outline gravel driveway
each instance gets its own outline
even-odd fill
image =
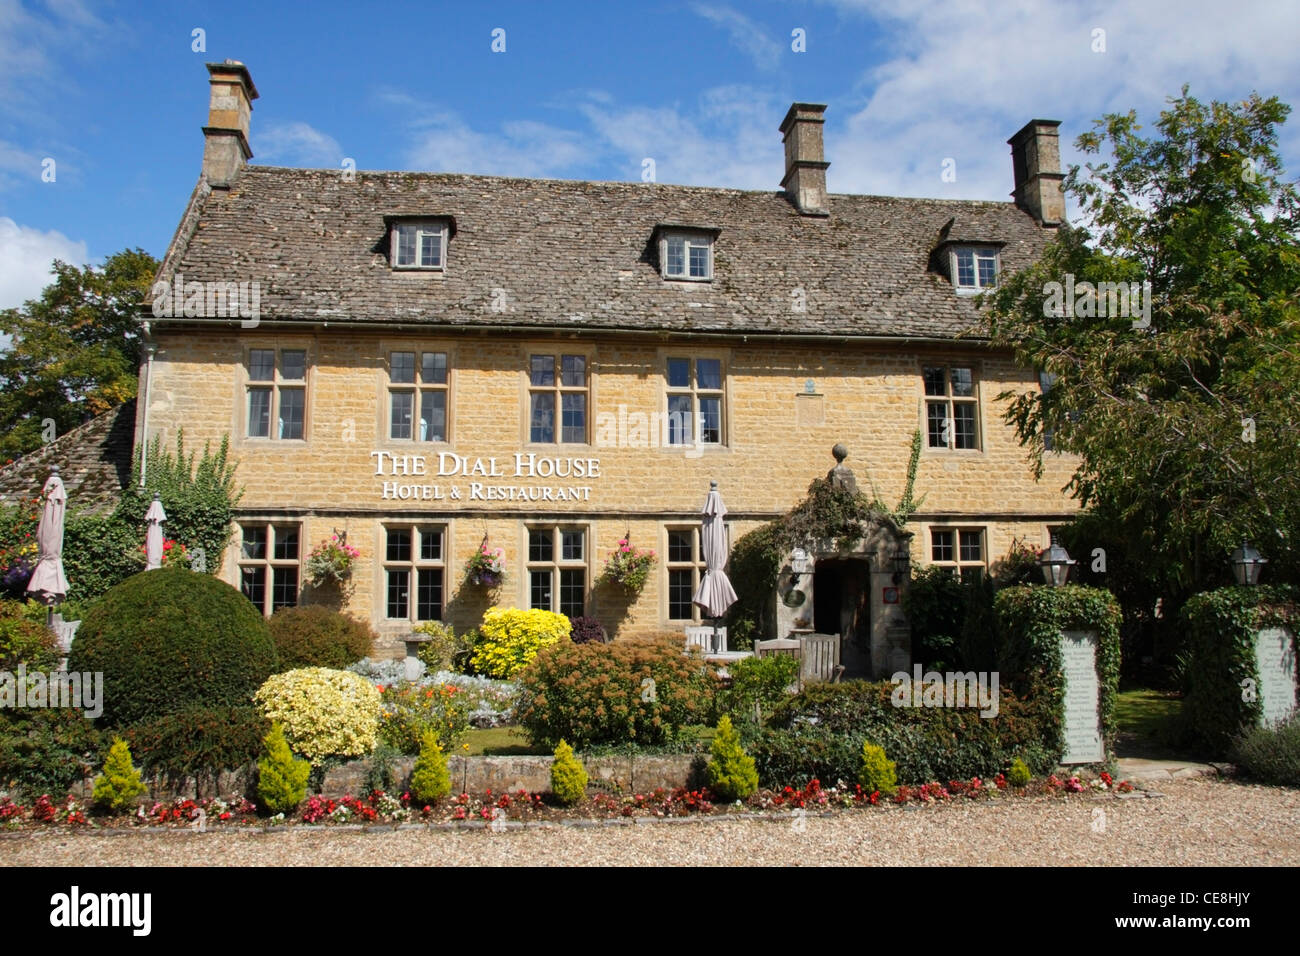
[[[13,866],[230,865],[384,865],[388,866],[509,865],[971,865],[1194,865],[1261,866],[1300,865],[1300,791],[1239,784],[1205,777],[1159,783],[1160,797],[1092,795],[1067,798],[1043,797],[841,812],[832,816],[772,821],[709,819],[679,823],[589,827],[547,826],[492,832],[482,829],[451,831],[302,829],[98,835],[60,830],[10,835],[0,840],[0,863]]]

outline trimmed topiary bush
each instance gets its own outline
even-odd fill
[[[262,752],[269,723],[249,701],[249,705],[236,707],[191,707],[131,726],[123,732],[140,764],[149,772],[163,775],[175,782],[194,777],[198,788],[208,784],[215,791],[219,772],[237,770],[254,763]]]
[[[119,811],[134,804],[147,790],[139,772],[133,765],[130,749],[124,740],[119,737],[114,739],[103,765],[102,773],[93,782],[93,796],[96,803],[113,811]]]
[[[124,726],[196,706],[246,706],[251,695],[276,668],[276,655],[265,620],[240,592],[214,577],[178,568],[163,568],[134,575],[107,592],[90,610],[77,633],[69,659],[69,670],[104,673],[103,725]]]
[[[588,780],[588,775],[583,765],[567,742],[561,740],[555,749],[550,772],[552,791],[557,801],[564,805],[569,806],[577,804],[584,798]]]
[[[758,776],[754,760],[743,751],[738,734],[733,727],[729,717],[723,716],[717,724],[717,731],[711,744],[711,757],[707,766],[707,781],[710,788],[720,799],[728,802],[746,799],[758,790]]]
[[[278,610],[269,618],[268,625],[279,659],[279,668],[283,671],[307,667],[344,668],[370,654],[377,636],[370,624],[323,606],[311,605],[299,607],[289,607]]]
[[[502,609],[494,607],[487,611],[479,628],[479,639],[475,646],[471,662],[476,672],[497,679],[511,679],[534,659],[541,649],[565,640],[570,636],[571,628],[570,621],[565,615],[543,610]]]
[[[451,792],[451,781],[446,756],[438,740],[437,735],[431,732],[426,732],[423,738],[420,752],[415,762],[409,788],[412,797],[419,803],[433,803],[446,797]]]
[[[259,803],[272,814],[292,812],[305,798],[311,767],[307,761],[298,759],[291,752],[282,726],[275,722],[265,738],[266,756],[258,761],[258,789]]]
[[[620,640],[607,644],[574,644],[568,640],[543,650],[528,668],[519,674],[520,700],[516,710],[517,720],[535,744],[552,748],[561,738],[581,749],[597,744],[625,744],[660,745],[676,737],[685,725],[702,723],[707,719],[717,682],[715,671],[697,655],[685,655],[680,631],[656,637]]]
[[[863,789],[869,793],[878,791],[882,796],[892,796],[896,791],[896,763],[888,758],[884,749],[867,741],[863,742],[861,754],[861,764],[858,779]]]
[[[353,672],[320,668],[304,668],[272,676],[253,695],[263,714],[270,721],[280,723],[293,750],[307,758],[314,767],[321,767],[325,760],[332,757],[358,757],[370,753],[376,747],[381,711],[381,696],[374,684]]]

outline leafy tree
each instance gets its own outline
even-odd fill
[[[42,291],[40,298],[28,301],[20,308],[0,311],[0,332],[11,336],[10,350],[0,356],[0,458],[15,458],[42,445],[43,419],[53,419],[58,435],[133,397],[136,393],[139,343],[138,307],[147,293],[159,262],[139,248],[115,253],[100,267],[81,268],[56,260],[53,266],[54,281]]]
[[[1041,476],[1045,447],[1079,456],[1069,487],[1087,510],[1065,537],[1088,576],[1096,546],[1107,548],[1106,584],[1128,591],[1125,608],[1150,617],[1156,598],[1164,598],[1163,618],[1170,621],[1187,593],[1229,582],[1228,552],[1246,536],[1270,558],[1269,575],[1295,581],[1300,567],[1300,473],[1297,437],[1300,420],[1300,241],[1300,203],[1294,183],[1283,182],[1275,132],[1290,110],[1274,97],[1203,105],[1184,89],[1156,123],[1156,136],[1142,136],[1134,113],[1107,115],[1076,141],[1080,150],[1104,160],[1072,168],[1065,182],[1086,219],[1080,228],[1064,228],[1036,264],[1010,277],[988,299],[985,330],[996,344],[1011,347],[1020,363],[1046,372],[1045,391],[1002,395],[1012,400],[1007,415]],[[1079,283],[1150,282],[1150,315],[1114,315],[1114,304]],[[1073,280],[1072,302],[1049,285]]]

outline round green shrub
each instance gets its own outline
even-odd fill
[[[1250,777],[1264,783],[1300,788],[1300,715],[1295,715],[1276,727],[1256,727],[1238,737],[1234,742],[1230,754],[1234,763]]]
[[[864,740],[861,756],[861,768],[859,774],[859,782],[867,792],[878,792],[883,796],[892,796],[896,791],[896,763],[887,758],[884,748]]]
[[[0,790],[18,790],[31,797],[43,794],[64,794],[77,782],[83,780],[95,767],[106,743],[92,721],[85,718],[81,711],[71,708],[26,708],[0,711]]]
[[[264,618],[240,592],[216,578],[181,568],[163,568],[134,575],[107,592],[93,607],[79,629],[69,657],[69,670],[104,673],[103,725],[123,726],[195,706],[236,706],[248,704],[252,694],[275,669],[276,653]]]
[[[716,672],[696,655],[685,655],[680,631],[654,637],[618,640],[609,644],[561,642],[543,649],[517,677],[521,692],[516,718],[535,744],[552,747],[563,738],[581,749],[594,744],[621,744],[660,745],[677,736],[683,727],[707,720],[717,683]]]
[[[277,610],[267,622],[278,654],[280,670],[289,670],[306,667],[321,667],[340,669],[370,655],[376,635],[370,624],[323,606],[311,605],[299,607],[288,607]]]
[[[314,767],[320,767],[330,757],[358,757],[370,753],[377,745],[381,711],[381,696],[374,684],[353,672],[320,668],[306,668],[273,675],[253,695],[266,719],[282,724],[289,743],[295,752],[307,758]]]
[[[555,750],[550,772],[552,791],[557,801],[566,806],[575,805],[583,799],[588,782],[588,775],[583,765],[566,742],[561,740]]]
[[[0,604],[0,670],[15,672],[20,664],[25,664],[28,671],[47,671],[56,667],[60,656],[55,635],[44,625],[30,619],[22,602],[4,599]]]

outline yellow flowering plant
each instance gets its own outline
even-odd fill
[[[382,709],[380,692],[370,681],[353,672],[314,667],[293,670],[270,677],[253,696],[266,719],[281,724],[292,749],[318,767],[329,757],[358,757],[370,753],[376,745]]]
[[[569,638],[571,630],[570,620],[565,615],[539,609],[527,610],[492,607],[485,613],[471,662],[475,671],[489,677],[508,680],[530,663],[541,649]]]

